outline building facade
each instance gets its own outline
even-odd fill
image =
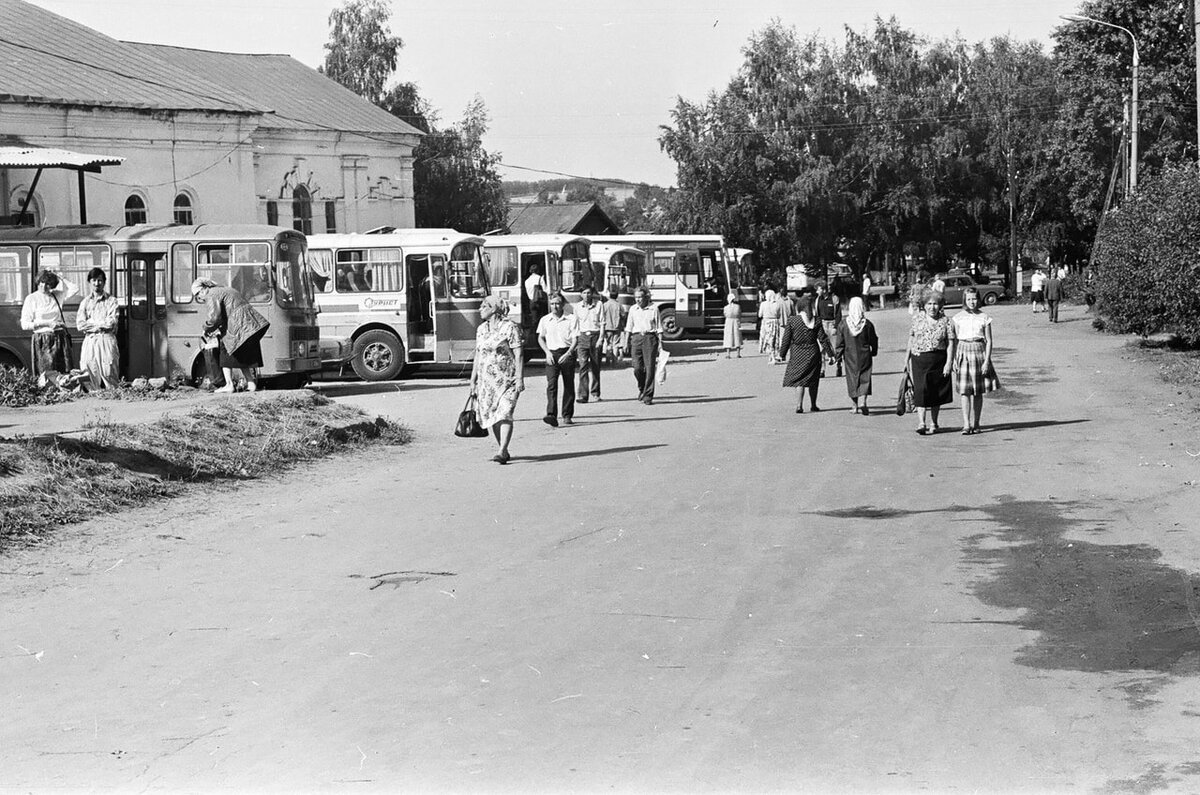
[[[270,223],[297,228],[306,233],[364,231],[379,226],[412,227],[415,223],[411,154],[422,133],[288,56],[234,54],[118,41],[21,0],[0,0],[0,63],[0,144],[59,148],[126,158],[123,165],[85,176],[88,222],[114,224],[157,223]],[[28,210],[37,225],[79,223],[78,186],[74,172],[43,171]],[[32,187],[34,170],[0,169],[0,217],[11,223]]]

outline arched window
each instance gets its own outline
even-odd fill
[[[185,193],[180,193],[174,198],[173,215],[175,223],[186,225],[192,225],[195,223],[191,197]]]
[[[147,223],[147,210],[145,202],[139,195],[133,194],[126,199],[124,207],[125,225],[132,225],[143,224]]]
[[[293,228],[307,235],[312,234],[312,205],[310,193],[303,185],[297,185],[293,193]]]

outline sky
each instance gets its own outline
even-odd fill
[[[404,39],[396,79],[413,82],[439,112],[443,126],[458,120],[476,94],[484,100],[491,120],[484,147],[503,156],[505,179],[551,179],[565,175],[674,185],[675,165],[657,144],[658,135],[678,97],[699,102],[712,90],[723,90],[742,62],[741,50],[750,36],[776,18],[800,32],[841,42],[845,26],[865,31],[876,16],[895,17],[901,25],[933,40],[958,34],[970,43],[1005,35],[1049,44],[1060,15],[1076,12],[1081,0],[998,0],[975,2],[940,0],[844,0],[818,3],[813,0],[603,0],[586,3],[556,0],[393,0],[392,32]],[[314,68],[323,62],[329,14],[342,0],[34,0],[35,4],[119,39],[232,52],[285,53]]]

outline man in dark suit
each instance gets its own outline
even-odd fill
[[[1049,320],[1053,323],[1057,323],[1059,306],[1062,300],[1065,296],[1062,283],[1057,269],[1053,269],[1050,276],[1046,281],[1044,285],[1044,298],[1048,307]]]

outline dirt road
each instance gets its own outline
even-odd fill
[[[604,375],[604,402],[579,407],[576,427],[551,430],[540,422],[544,381],[535,369],[520,408],[511,465],[492,464],[490,443],[448,434],[464,397],[462,380],[420,379],[385,388],[328,385],[328,393],[411,424],[418,439],[406,448],[316,464],[269,483],[218,491],[64,531],[62,543],[0,561],[0,790],[472,790],[1140,791],[1199,788],[1200,546],[1195,537],[1200,475],[1195,408],[1122,354],[1123,340],[1094,333],[1077,307],[1055,328],[1021,306],[994,309],[1002,392],[987,399],[981,436],[960,437],[956,410],[944,413],[945,434],[922,438],[892,412],[908,321],[903,310],[872,313],[882,339],[872,417],[852,416],[840,380],[824,381],[821,413],[796,416],[779,369],[759,358],[715,359],[712,343],[684,345],[655,406],[635,402],[629,369]]]

